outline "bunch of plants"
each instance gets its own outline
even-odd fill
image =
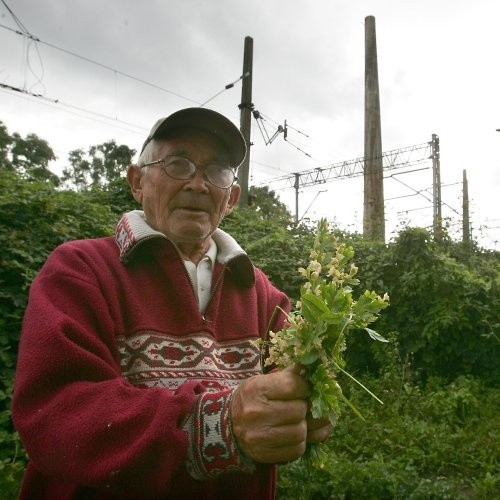
[[[373,340],[387,342],[385,338],[367,326],[377,319],[380,312],[387,307],[389,298],[387,294],[382,297],[373,291],[365,291],[355,300],[352,287],[358,285],[357,268],[353,261],[354,251],[352,247],[339,241],[331,230],[325,218],[318,223],[313,246],[309,254],[310,261],[306,268],[299,268],[299,274],[306,279],[300,288],[300,299],[296,302],[295,309],[287,315],[287,325],[279,332],[270,332],[270,342],[263,346],[268,353],[266,364],[279,367],[300,366],[310,387],[309,402],[311,415],[317,419],[328,419],[332,425],[336,425],[344,406],[348,406],[360,419],[364,417],[344,393],[340,384],[339,375],[344,375],[355,382],[380,403],[380,399],[344,369],[345,363],[343,354],[346,348],[346,340],[351,331],[363,328]],[[310,444],[303,459],[313,467],[322,467],[328,458],[320,444]]]

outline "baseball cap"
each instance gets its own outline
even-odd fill
[[[181,109],[166,117],[160,119],[155,123],[141,149],[141,153],[149,142],[153,139],[157,139],[167,137],[169,132],[177,129],[186,128],[198,129],[218,137],[227,148],[230,153],[235,168],[239,166],[243,161],[247,151],[245,139],[237,127],[225,116],[213,110],[199,107]]]

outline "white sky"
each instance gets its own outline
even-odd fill
[[[180,108],[202,104],[241,76],[245,35],[253,37],[253,104],[266,118],[270,136],[287,119],[289,143],[281,135],[267,147],[254,120],[250,184],[363,156],[364,123],[364,18],[372,14],[376,20],[383,151],[389,151],[430,141],[433,133],[440,137],[443,216],[450,219],[452,237],[461,237],[462,171],[467,170],[473,236],[486,248],[500,249],[500,132],[500,77],[498,23],[500,16],[499,0],[253,0],[107,0],[0,0],[0,83],[45,96],[45,100],[0,88],[0,117],[10,132],[35,133],[48,141],[59,158],[50,168],[59,173],[70,151],[111,140],[138,149],[155,120]],[[299,195],[299,215],[315,219],[325,216],[346,230],[362,232],[363,179],[359,177],[303,188]],[[387,240],[402,221],[425,227],[432,226],[432,172],[429,168],[385,180]],[[240,81],[231,89],[223,92],[206,105],[225,114],[239,125]],[[295,214],[295,192],[271,181],[270,185]],[[6,28],[20,29],[7,9],[7,4],[27,30],[43,42],[36,44]],[[57,49],[64,49],[102,65],[94,64]],[[430,160],[418,166],[431,167]],[[389,200],[418,192],[422,194]]]

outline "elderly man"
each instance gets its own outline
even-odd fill
[[[220,221],[233,210],[241,192],[234,174],[247,153],[244,139],[232,122],[215,111],[199,108],[183,109],[157,122],[145,142],[137,165],[130,165],[127,176],[134,197],[144,210],[126,213],[117,226],[116,237],[68,242],[54,250],[32,285],[21,338],[13,404],[13,419],[30,458],[21,494],[24,499],[163,498],[265,499],[275,497],[275,464],[296,459],[303,454],[307,443],[325,440],[332,430],[325,422],[308,419],[306,396],[308,388],[298,368],[263,375],[255,340],[282,326],[288,301],[251,262],[233,238],[218,228]]]

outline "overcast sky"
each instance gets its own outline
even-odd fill
[[[374,15],[376,23],[383,151],[390,151],[430,141],[433,133],[440,137],[443,215],[451,221],[450,233],[457,238],[461,237],[462,191],[463,170],[467,170],[473,235],[483,247],[499,249],[500,139],[500,40],[498,34],[500,7],[499,0],[253,0],[38,0],[0,0],[0,83],[42,96],[38,97],[0,88],[0,117],[10,132],[35,133],[48,141],[59,158],[51,167],[56,173],[66,164],[68,152],[112,139],[138,150],[155,119],[184,107],[201,105],[213,97],[205,106],[224,113],[238,125],[241,81],[225,92],[223,88],[241,77],[245,36],[253,37],[253,103],[266,119],[266,130],[270,136],[286,121],[289,126],[288,143],[281,134],[267,147],[256,122],[252,121],[251,185],[268,181],[295,214],[295,191],[272,180],[278,177],[363,156],[365,16]],[[384,183],[388,241],[399,224],[409,223],[429,228],[432,224],[432,180],[431,161],[423,161],[416,172],[386,178]],[[306,187],[299,192],[299,215],[314,219],[326,216],[343,229],[362,231],[363,179],[359,177]],[[26,31],[40,40],[37,44],[11,30]],[[17,23],[7,7],[17,16]]]

